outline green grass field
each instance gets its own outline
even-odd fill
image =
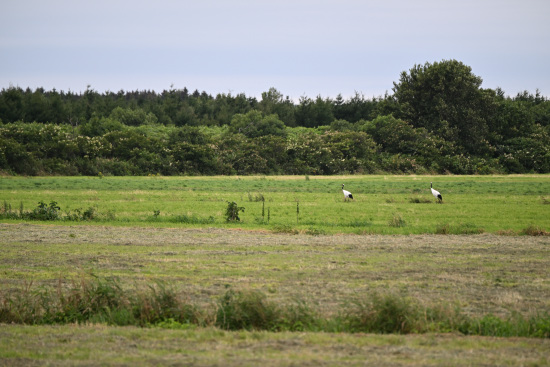
[[[550,330],[550,236],[545,235],[550,229],[550,175],[518,176],[358,176],[332,177],[0,177],[0,206],[31,211],[40,202],[56,201],[64,212],[95,207],[96,220],[44,222],[0,219],[0,312],[18,304],[26,305],[25,312],[36,313],[47,294],[54,297],[89,279],[118,279],[125,292],[158,291],[158,284],[166,284],[178,299],[214,311],[227,290],[259,292],[275,305],[304,304],[332,325],[306,331],[220,330],[211,314],[204,326],[177,322],[142,328],[113,326],[92,322],[44,325],[0,324],[0,365],[269,365],[394,365],[398,366],[549,365],[550,338],[533,337],[533,323],[513,321],[535,319],[540,330]],[[417,334],[397,335],[339,332],[336,321],[356,303],[378,294],[391,294],[394,300],[408,300],[416,309]],[[239,223],[226,223],[224,215],[228,200],[246,208]],[[461,322],[460,316],[476,320],[468,331],[476,336],[459,333],[451,324]],[[429,190],[430,180],[443,196],[444,204],[436,204]],[[342,182],[356,199],[351,202],[343,202]],[[429,322],[427,312],[440,311],[440,318]]]
[[[313,233],[349,233],[410,234],[448,232],[453,233],[503,232],[518,233],[530,226],[550,230],[550,175],[514,176],[325,176],[304,177],[300,176],[224,177],[43,177],[30,178],[6,177],[0,178],[0,203],[6,203],[18,211],[22,203],[25,210],[32,210],[40,202],[56,201],[63,211],[94,209],[105,225],[163,226],[178,227],[202,226],[308,232]],[[226,223],[224,216],[228,201],[234,201],[246,210],[240,215],[241,221],[237,223]],[[443,205],[437,205],[429,189],[431,180],[443,196]],[[343,182],[356,199],[344,203],[341,187]]]

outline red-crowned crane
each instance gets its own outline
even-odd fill
[[[342,184],[342,191],[344,195],[344,199],[345,201],[349,199],[353,199],[353,195],[349,192],[350,191],[344,190],[344,184]]]
[[[437,190],[433,189],[433,186],[431,181],[430,185],[431,191],[434,197],[437,199],[439,203],[442,203],[442,197],[440,193]]]

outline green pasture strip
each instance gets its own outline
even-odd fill
[[[402,193],[421,192],[430,193],[429,183],[434,181],[434,187],[443,190],[443,184],[455,193],[469,193],[473,194],[492,193],[547,194],[547,187],[550,175],[536,175],[487,175],[483,176],[455,175],[434,176],[426,175],[373,175],[363,176],[359,175],[339,176],[191,176],[109,177],[94,177],[72,176],[65,177],[53,176],[31,177],[3,176],[0,181],[2,189],[17,190],[51,189],[60,190],[64,189],[93,190],[181,190],[221,192],[240,191],[244,193],[257,191],[274,192],[311,192],[340,192],[342,182],[354,193]]]
[[[180,330],[155,328],[109,327],[102,325],[27,326],[15,325],[0,325],[0,365],[85,365],[89,366],[114,365],[148,366],[153,365],[182,365],[267,366],[316,365],[361,366],[367,365],[448,366],[493,365],[504,366],[545,366],[550,363],[548,352],[550,345],[550,339],[474,337],[432,334],[418,335],[389,335],[322,333],[278,333],[251,331],[225,331],[209,328],[195,328]]]
[[[48,203],[55,200],[63,211],[85,210],[91,207],[95,209],[101,222],[116,225],[203,227],[208,226],[227,228],[265,229],[278,231],[292,230],[314,233],[355,233],[406,234],[435,233],[442,228],[450,228],[451,234],[508,231],[518,234],[530,225],[550,231],[550,175],[470,176],[300,176],[186,177],[0,177],[0,205],[7,202],[13,210],[19,210],[21,202],[25,210],[32,210],[41,201]],[[227,203],[233,201],[245,208],[239,223],[226,223],[224,215]],[[431,181],[443,197],[443,205],[437,205],[430,191]],[[341,187],[343,182],[356,198],[351,202],[344,202]]]

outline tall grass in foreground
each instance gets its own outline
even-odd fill
[[[262,292],[251,290],[238,291],[230,289],[211,305],[199,306],[180,298],[168,285],[157,283],[142,290],[125,291],[116,278],[100,278],[94,277],[73,280],[67,288],[60,283],[53,289],[34,289],[31,284],[16,292],[0,294],[0,323],[34,324],[99,323],[123,326],[130,325],[153,327],[183,328],[207,326],[230,330],[307,331],[385,333],[401,334],[433,332],[458,332],[468,335],[533,337],[550,338],[550,312],[525,317],[516,312],[506,319],[489,314],[479,318],[468,316],[458,308],[444,305],[422,306],[406,295],[391,293],[374,293],[361,298],[354,299],[345,304],[332,316],[323,315],[312,307],[301,301],[278,303],[271,301]]]

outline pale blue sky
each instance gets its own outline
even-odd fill
[[[0,88],[14,86],[83,92],[89,84],[96,91],[163,90],[171,87],[203,90],[211,94],[228,93],[259,97],[272,86],[296,100],[301,96],[313,98],[318,95],[334,98],[340,93],[346,98],[358,91],[368,98],[390,92],[402,71],[407,71],[416,64],[452,59],[462,61],[483,79],[483,88],[501,87],[509,96],[527,90],[534,93],[538,87],[543,95],[550,96],[550,0],[469,0],[455,1],[433,0],[328,1],[300,0],[257,1],[247,0],[181,0],[130,1],[110,0],[0,0]]]

